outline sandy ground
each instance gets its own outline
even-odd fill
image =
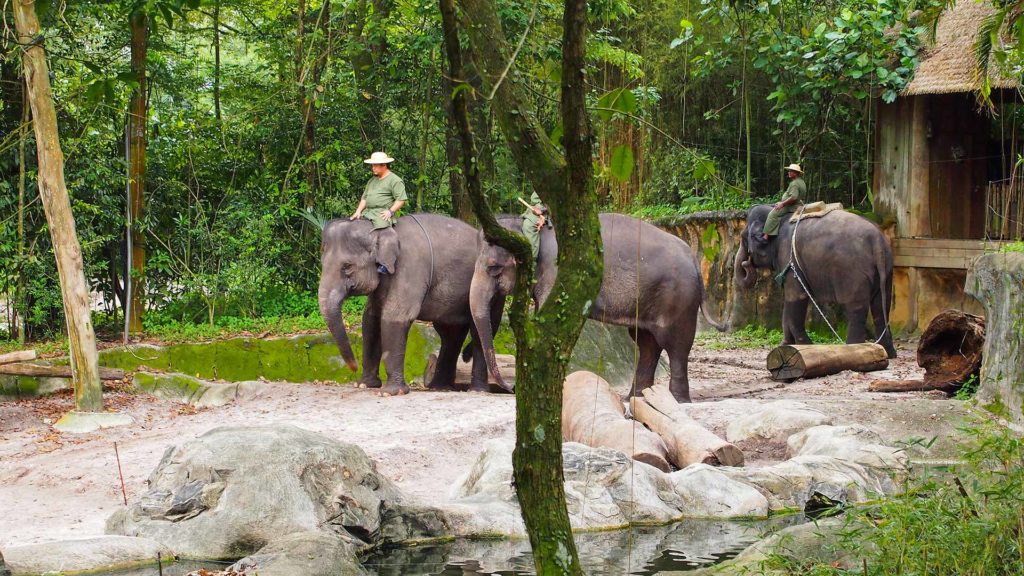
[[[137,424],[79,435],[56,432],[50,425],[74,404],[69,391],[42,398],[0,402],[0,547],[103,534],[105,519],[124,503],[115,452],[116,443],[129,502],[146,491],[146,481],[167,447],[196,437],[217,426],[291,424],[361,446],[378,464],[378,468],[408,494],[426,503],[446,500],[452,486],[474,461],[486,440],[514,437],[514,396],[460,392],[441,393],[418,390],[399,398],[381,398],[350,385],[272,383],[260,398],[202,410],[124,389],[108,390],[105,394],[106,407],[132,415]],[[900,398],[939,398],[930,393],[867,394],[866,384],[877,377],[904,378],[920,375],[909,345],[884,373],[862,374],[848,373],[785,385],[770,381],[763,364],[767,350],[712,350],[697,346],[691,356],[690,378],[696,402],[728,397],[815,399],[842,406],[842,399],[884,399],[898,412]],[[779,446],[744,445],[751,463],[778,457]],[[721,431],[730,415],[706,410],[693,413],[711,428]]]

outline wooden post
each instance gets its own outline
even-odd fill
[[[928,95],[912,96],[912,121],[910,151],[910,173],[908,190],[909,198],[905,205],[907,210],[908,230],[912,237],[931,237],[932,233],[930,219],[929,159],[928,124]]]
[[[72,370],[70,366],[57,366],[41,365],[25,363],[9,363],[7,364],[0,364],[0,374],[20,376],[45,377],[73,378]],[[100,367],[98,372],[100,380],[122,380],[125,376],[125,371],[121,369],[109,368]]]
[[[72,377],[75,394],[76,409],[83,411],[102,411],[102,395],[95,338],[91,317],[88,287],[85,278],[80,244],[78,240],[64,177],[64,160],[58,137],[58,128],[44,50],[41,45],[42,36],[33,0],[13,0],[13,10],[18,39],[22,47],[22,59],[32,113],[38,160],[38,187],[52,240],[61,287],[64,312],[68,330]]]
[[[888,365],[887,353],[881,345],[871,343],[840,345],[784,345],[771,350],[767,358],[767,367],[774,380],[794,380],[800,378],[812,378],[836,373],[846,370],[855,370],[864,372],[885,369]]]
[[[145,237],[140,231],[140,222],[144,209],[147,132],[147,87],[146,68],[148,37],[148,16],[141,6],[130,15],[131,45],[130,61],[132,74],[138,83],[131,96],[129,119],[129,213],[131,249],[130,253],[131,267],[126,274],[129,292],[126,296],[127,328],[130,333],[142,332],[142,321],[144,310]]]
[[[17,362],[23,362],[33,360],[36,358],[36,354],[35,350],[25,350],[23,351],[18,351],[2,354],[0,354],[0,365]]]

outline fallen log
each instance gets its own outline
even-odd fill
[[[919,380],[873,381],[869,386],[869,391],[887,392],[940,390],[950,395],[955,394],[968,380],[979,375],[985,338],[985,318],[949,308],[933,318],[923,333],[917,349],[917,361],[919,366],[925,369],[924,378]]]
[[[606,381],[592,372],[577,371],[566,377],[563,387],[562,420],[562,435],[564,440],[576,442],[595,447],[606,447],[620,451],[636,460],[649,464],[666,472],[671,472],[666,446],[661,437],[643,426],[640,422],[626,419],[623,403]]]
[[[30,361],[36,359],[37,355],[35,350],[25,350],[21,351],[17,351],[3,354],[0,354],[0,365],[10,363]]]
[[[860,344],[828,345],[782,345],[770,351],[766,363],[773,379],[786,381],[801,378],[813,378],[837,373],[846,370],[865,372],[885,369],[888,365],[887,353],[881,345],[870,343]]]
[[[506,354],[496,354],[496,364],[505,382],[509,384],[514,384],[515,378],[515,356]],[[472,381],[472,363],[463,361],[460,357],[456,366],[455,379],[452,386],[458,389],[467,389]],[[431,353],[428,357],[423,379],[424,385],[431,381],[436,371],[437,357],[436,353]],[[505,389],[500,386],[488,370],[488,384],[490,391],[498,393],[508,393]]]
[[[10,363],[8,364],[0,364],[0,374],[22,376],[72,378],[71,366],[58,366],[40,365],[24,363]],[[122,380],[125,376],[125,371],[121,369],[107,368],[99,367],[99,375],[101,380]]]
[[[676,401],[666,386],[654,386],[643,390],[643,398],[635,397],[631,399],[632,415],[638,420],[642,422],[661,437],[667,448],[668,459],[672,464],[681,469],[693,463],[730,466],[742,466],[744,462],[744,454],[740,449],[709,431],[686,413],[685,408]]]

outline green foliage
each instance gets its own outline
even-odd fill
[[[704,332],[698,334],[698,339],[702,346],[712,350],[760,348],[771,348],[776,346],[784,339],[781,330],[767,328],[759,325],[749,325],[730,333],[720,333]]]
[[[1024,241],[1017,241],[1004,245],[1000,246],[999,251],[1002,252],[1017,252],[1019,253],[1024,252]]]
[[[895,574],[930,574],[938,576],[972,574],[998,576],[1024,574],[1024,531],[1021,527],[1024,500],[1024,439],[1008,429],[992,424],[982,424],[968,431],[972,440],[961,450],[962,463],[946,473],[917,480],[906,494],[850,510],[845,528],[840,532],[836,548],[840,553],[858,560],[859,564],[848,570],[779,555],[772,557],[764,567],[789,575],[881,576]]]

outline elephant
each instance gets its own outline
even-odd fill
[[[394,226],[399,246],[399,257],[393,274],[378,273],[376,254],[380,235],[373,233],[373,224],[366,220],[335,219],[327,223],[322,234],[321,258],[322,270],[318,294],[320,311],[347,365],[354,371],[357,367],[341,312],[341,306],[347,296],[368,295],[362,321],[364,343],[362,371],[357,386],[378,389],[381,396],[401,395],[410,391],[404,379],[404,360],[409,329],[415,320],[430,321],[442,339],[435,372],[428,389],[451,389],[459,354],[468,333],[475,333],[469,306],[469,295],[475,262],[478,254],[476,229],[461,221],[437,214],[416,214],[399,218]],[[474,360],[470,390],[487,390],[487,370],[478,337],[466,349]],[[387,375],[387,383],[380,381],[379,366],[383,360]]]
[[[844,307],[848,324],[846,343],[860,343],[866,340],[867,315],[870,310],[880,342],[891,359],[897,356],[887,322],[892,299],[893,259],[890,247],[878,227],[864,218],[842,210],[833,211],[821,217],[805,218],[794,224],[785,217],[777,236],[767,241],[762,239],[763,226],[772,205],[758,205],[749,209],[740,247],[734,261],[734,281],[741,289],[751,289],[758,278],[754,268],[770,268],[776,275],[788,268],[792,257],[800,273],[799,279],[790,269],[784,276],[783,344],[810,344],[805,328],[809,297],[801,283],[801,278],[818,304],[833,303]],[[796,250],[791,250],[795,240]]]
[[[657,363],[663,350],[668,352],[670,364],[670,390],[678,402],[689,402],[688,357],[695,337],[698,310],[703,310],[705,319],[721,332],[726,329],[709,317],[706,310],[703,280],[692,250],[684,241],[641,220],[615,213],[599,214],[604,251],[604,269],[601,289],[589,310],[589,318],[605,323],[626,326],[640,351],[630,395],[636,395],[653,384]],[[512,291],[516,277],[516,262],[511,253],[498,246],[482,241],[472,280],[470,304],[477,333],[481,341],[490,372],[499,383],[505,385],[497,369],[493,343],[495,308]],[[557,240],[554,230],[542,229],[533,295],[534,303],[540,307],[550,294],[557,274]],[[500,216],[499,223],[510,230],[518,231],[521,221],[518,216]]]

